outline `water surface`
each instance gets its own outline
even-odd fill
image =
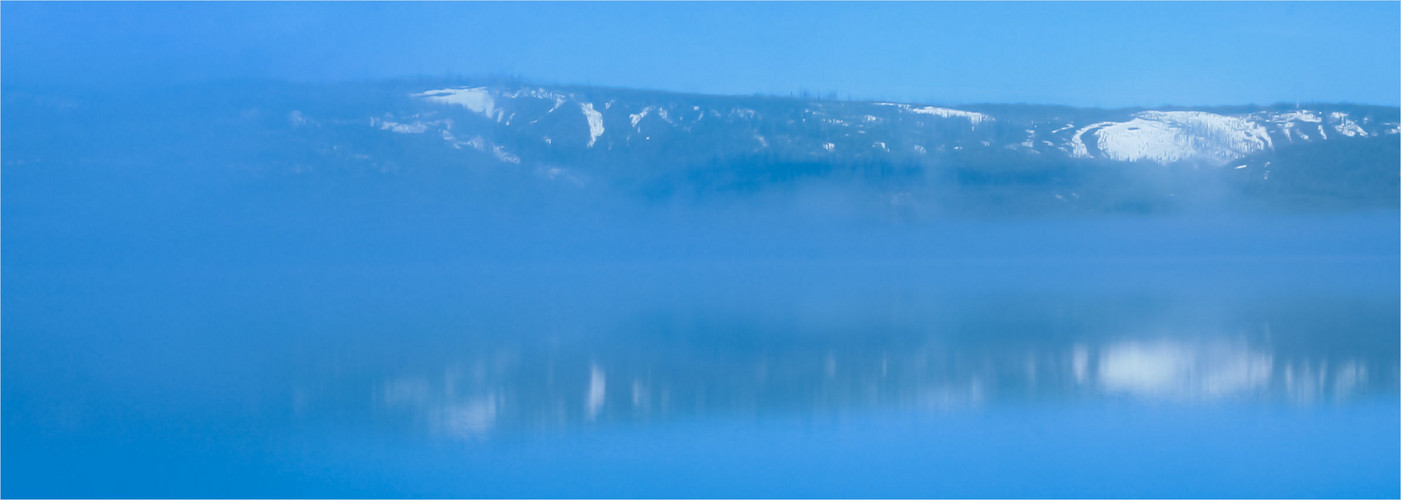
[[[1398,492],[1398,303],[1395,261],[1380,256],[1211,258],[698,261],[324,266],[185,267],[157,273],[147,268],[8,268],[5,275],[5,492],[6,496],[507,496],[560,496],[1221,497],[1397,496]]]

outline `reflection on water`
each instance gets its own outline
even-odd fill
[[[1110,346],[1098,353],[1099,362],[1096,373],[1099,387],[1106,392],[1122,392],[1149,397],[1189,397],[1216,398],[1251,392],[1266,387],[1270,381],[1273,362],[1271,354],[1254,351],[1247,346],[1213,345],[1192,346],[1165,340],[1148,343],[1128,342]]]
[[[1264,333],[1243,336],[1197,335],[1115,338],[1057,343],[1002,340],[959,342],[937,336],[891,339],[873,344],[853,344],[841,338],[790,338],[758,348],[736,348],[642,335],[577,351],[546,346],[484,349],[440,367],[393,374],[375,384],[373,404],[426,425],[432,432],[467,438],[483,437],[499,431],[540,430],[610,422],[635,424],[700,416],[837,413],[873,409],[917,411],[975,407],[1001,403],[1119,398],[1170,404],[1245,401],[1299,405],[1345,403],[1351,399],[1398,392],[1398,362],[1387,353],[1339,353],[1331,355],[1276,349]]]
[[[1344,399],[1356,392],[1369,392],[1385,388],[1385,377],[1368,378],[1367,361],[1352,359],[1340,360],[1331,371],[1326,360],[1281,360],[1277,363],[1271,354],[1245,345],[1211,344],[1193,346],[1164,340],[1150,343],[1129,342],[1111,346],[1101,352],[1097,371],[1099,388],[1106,393],[1122,392],[1144,397],[1187,398],[1209,399],[1245,395],[1276,396],[1305,404],[1324,397]]]
[[[283,276],[115,274],[105,283],[89,274],[9,274],[7,284],[54,292],[7,298],[21,312],[6,318],[5,454],[11,478],[44,477],[24,491],[76,497],[318,496],[329,497],[764,497],[1076,497],[1395,496],[1400,327],[1394,261],[1300,264],[1288,261],[1115,265],[941,265],[922,270],[903,265],[606,267],[565,272],[366,270]],[[56,490],[76,468],[101,477],[101,488]],[[173,477],[184,478],[177,489],[157,489]]]

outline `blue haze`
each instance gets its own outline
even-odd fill
[[[24,4],[2,3],[3,111],[0,115],[0,266],[3,349],[0,353],[0,496],[9,498],[750,497],[1117,497],[1364,498],[1401,496],[1401,235],[1394,123],[1398,118],[1397,3],[637,4]],[[1327,105],[1376,133],[1258,151],[1235,166],[1094,160],[1023,151],[884,160],[860,152],[825,160],[754,153],[752,132],[806,131],[793,145],[844,140],[760,120],[721,122],[712,130],[629,128],[625,110],[682,100],[782,117],[819,105],[865,114],[873,103],[640,92],[631,87],[731,94],[804,92],[937,102],[1012,101],[1116,107],[1176,103],[1235,105],[1228,112],[1292,112],[1243,105],[1279,101],[1352,101],[1382,106]],[[479,83],[443,72],[630,87],[566,89],[615,106],[597,145],[578,105],[517,135],[500,119],[411,99],[411,92]],[[901,139],[1021,142],[1020,118],[1087,124],[1131,113],[1049,106],[993,106],[999,125],[874,130]],[[452,119],[461,144],[430,132],[396,133],[375,120]],[[467,132],[510,146],[522,162],[502,161]],[[551,167],[587,174],[589,183],[560,182]],[[930,211],[918,212],[892,201],[929,201]]]
[[[4,5],[3,49],[6,84],[113,86],[170,84],[248,78],[318,82],[446,75],[512,75],[539,81],[729,94],[812,92],[817,95],[943,103],[1016,102],[1102,107],[1340,102],[1397,106],[1401,55],[1396,2],[993,3],[989,2],[884,3],[473,3],[169,3],[16,3]]]

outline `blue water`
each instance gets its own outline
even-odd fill
[[[1397,261],[1386,256],[1234,256],[1184,258],[655,260],[606,262],[196,266],[16,265],[7,259],[4,275],[3,494],[8,497],[1219,497],[1396,497],[1400,494]]]

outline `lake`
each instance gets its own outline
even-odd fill
[[[625,259],[369,260],[358,261],[195,259],[164,265],[103,261],[100,248],[44,247],[40,239],[8,240],[4,274],[4,496],[13,497],[1393,497],[1401,495],[1401,392],[1398,388],[1398,265],[1388,215],[1354,230],[1325,217],[1298,225],[1317,237],[1235,234],[1217,240],[1255,241],[1227,252],[1122,249],[1086,256],[1071,243],[1065,252],[954,252],[923,259],[914,251],[861,259],[862,251],[676,254]],[[992,249],[1032,223],[972,246]],[[1075,235],[1112,227],[1089,221]]]

